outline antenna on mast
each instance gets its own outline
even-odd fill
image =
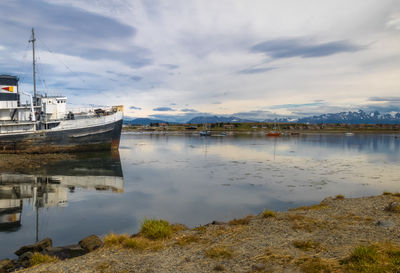
[[[33,99],[34,97],[34,104],[36,107],[37,102],[36,97],[36,77],[35,60],[35,43],[36,39],[34,35],[34,28],[32,28],[32,36],[31,40],[28,41],[32,43],[33,57],[33,80],[34,94]]]

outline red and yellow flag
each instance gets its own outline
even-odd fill
[[[14,86],[10,86],[8,87],[3,87],[2,90],[5,90],[10,92],[14,92]]]

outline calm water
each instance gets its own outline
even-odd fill
[[[51,236],[55,245],[73,244],[91,233],[102,235],[110,232],[131,233],[138,231],[141,220],[145,217],[161,218],[185,224],[192,227],[216,220],[226,220],[260,212],[265,208],[280,210],[321,201],[325,197],[340,194],[351,197],[379,194],[383,191],[400,191],[400,139],[390,135],[355,135],[350,137],[341,135],[304,135],[296,137],[269,138],[264,136],[228,136],[224,137],[172,136],[123,134],[119,154],[84,154],[78,159],[59,163],[35,173],[19,174],[0,174],[0,258],[13,257],[13,252],[21,246]]]

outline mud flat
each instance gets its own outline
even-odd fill
[[[76,155],[72,154],[60,153],[48,154],[0,154],[0,172],[21,172],[23,173],[31,171],[35,171],[39,170],[43,167],[56,162],[76,158]]]
[[[219,272],[391,272],[400,272],[400,231],[399,194],[386,193],[380,196],[357,198],[345,198],[341,196],[326,199],[316,205],[294,209],[284,212],[274,212],[266,210],[258,215],[239,219],[234,219],[228,223],[216,222],[207,225],[189,229],[181,225],[171,225],[169,230],[162,239],[155,239],[144,234],[143,229],[139,234],[129,235],[110,235],[103,237],[106,245],[80,257],[45,263],[23,270],[22,272]]]

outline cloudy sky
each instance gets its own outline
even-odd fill
[[[248,0],[189,0],[0,0],[0,73],[20,75],[22,89],[32,90],[31,54],[28,42],[33,26],[37,37],[38,91],[50,94],[64,93],[73,105],[109,105],[124,104],[126,116],[174,119],[184,121],[193,116],[204,114],[227,114],[247,118],[263,119],[281,115],[296,116],[361,109],[365,110],[400,111],[400,1],[396,0]]]

